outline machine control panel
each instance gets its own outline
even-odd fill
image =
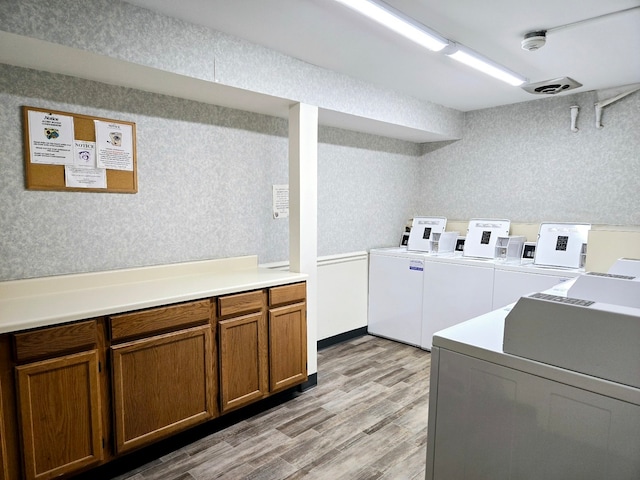
[[[594,304],[594,301],[580,299],[553,295],[541,293],[536,293],[529,296],[532,298],[567,304],[579,306],[588,307]]]

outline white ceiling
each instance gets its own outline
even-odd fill
[[[332,0],[161,0],[127,0],[133,4],[243,38],[313,64],[398,91],[422,99],[464,111],[480,109],[541,98],[472,70],[441,54],[427,51],[385,30]],[[448,39],[462,44],[528,78],[533,83],[568,76],[584,85],[569,93],[612,88],[640,82],[640,8],[616,15],[593,19],[606,14],[640,6],[640,0],[387,0],[387,4],[436,31]],[[580,23],[548,32],[546,46],[534,52],[522,50],[520,43],[526,32],[553,29],[580,21]]]

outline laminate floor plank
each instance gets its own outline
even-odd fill
[[[250,459],[249,463],[256,468],[272,461],[276,458],[281,458],[288,462],[289,460],[288,455],[290,451],[296,449],[301,443],[306,444],[309,440],[314,440],[320,437],[320,434],[314,430],[308,430],[299,436],[291,439],[284,443],[278,444],[272,449],[259,456],[256,456]]]
[[[159,465],[155,464],[150,468],[141,472],[144,479],[149,480],[175,478],[182,474],[189,473],[191,469],[210,462],[216,464],[225,463],[225,460],[230,457],[230,453],[233,451],[233,447],[225,443],[219,443],[208,449],[203,450],[194,455],[190,455],[186,454],[174,457]]]
[[[424,478],[426,454],[430,353],[417,348],[377,337],[366,335],[318,351],[318,385],[277,406],[204,437],[118,477],[117,480],[300,480],[416,480]]]
[[[331,418],[336,416],[335,414],[322,408],[316,408],[285,423],[277,427],[276,429],[292,438],[299,435],[305,431],[318,425]]]
[[[347,409],[354,408],[367,408],[371,402],[379,399],[390,392],[388,388],[374,382],[369,382],[358,386],[358,387],[348,391],[346,395],[341,395],[333,399],[329,399],[324,403],[323,408],[328,411],[335,412],[343,412]]]

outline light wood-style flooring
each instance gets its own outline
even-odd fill
[[[364,336],[318,351],[318,384],[288,401],[198,440],[116,478],[123,480],[179,479],[184,480],[229,479],[237,480],[298,479],[348,480],[364,479],[423,480],[425,473],[430,354],[417,348],[371,336]]]

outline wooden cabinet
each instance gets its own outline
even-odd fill
[[[111,346],[112,362],[113,400],[116,443],[116,453],[123,453],[212,418],[216,414],[213,342],[210,321],[210,300],[116,316],[111,319],[111,331],[116,340],[136,335],[153,333],[157,327],[164,331],[169,323],[167,316],[176,316],[175,325],[201,323],[201,325],[160,334]]]
[[[18,407],[21,424],[25,479],[48,479],[81,469],[102,460],[103,453],[99,387],[98,350],[89,351],[31,363],[16,367],[18,394]]]
[[[97,347],[97,323],[93,320],[12,334],[17,402],[17,413],[21,431],[20,438],[23,463],[23,477],[27,479],[47,479],[74,472],[100,462],[104,457],[103,429],[100,384],[100,356]]]
[[[220,379],[221,409],[223,413],[239,408],[269,395],[297,385],[307,380],[307,352],[306,283],[277,287],[218,298],[218,349],[220,356]]]
[[[265,296],[263,291],[256,291],[218,298],[218,312],[220,319],[218,323],[219,339],[221,411],[224,413],[261,399],[268,394],[268,360],[267,327],[265,313]]]
[[[269,367],[270,389],[272,393],[286,389],[299,384],[307,380],[307,349],[306,320],[306,284],[302,283],[271,288],[269,292],[269,301],[270,307],[268,324],[269,336]]]
[[[6,480],[9,478],[8,475],[7,454],[6,447],[6,433],[4,425],[4,413],[2,395],[2,384],[0,381],[0,480]]]
[[[110,461],[126,453],[306,381],[306,286],[304,282],[153,308],[48,327],[0,335],[0,480],[66,478]]]
[[[220,373],[221,411],[224,413],[299,384],[307,380],[306,297],[306,283],[300,283],[223,297],[218,299]]]

